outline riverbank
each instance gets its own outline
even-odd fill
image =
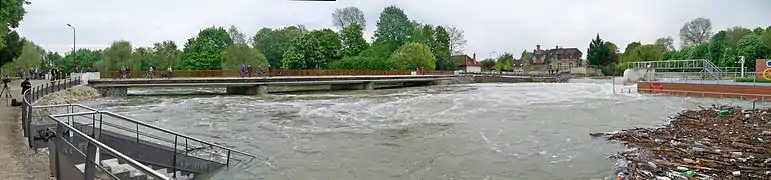
[[[0,134],[0,163],[0,176],[4,179],[29,179],[33,180],[48,179],[54,179],[50,177],[49,152],[47,149],[38,150],[36,153],[33,149],[29,149],[26,138],[23,136],[20,118],[20,108],[8,106],[4,98],[0,110]],[[94,88],[86,86],[78,86],[71,89],[50,94],[37,101],[37,105],[45,105],[69,103],[75,103],[79,101],[94,99],[101,97]],[[20,87],[11,85],[20,84],[20,80],[9,83],[10,90],[14,98],[18,101],[22,101]],[[46,81],[33,80],[31,84],[36,85],[42,83],[46,83]],[[43,123],[41,122],[32,122],[35,123]],[[35,121],[42,121],[38,119]]]
[[[50,171],[48,160],[48,155],[47,151],[38,151],[37,154],[34,150],[27,148],[29,147],[26,140],[23,136],[20,119],[20,108],[8,106],[8,101],[2,97],[3,102],[0,102],[0,163],[0,176],[3,179],[27,179],[34,180],[49,179]],[[17,85],[21,83],[19,80],[9,83],[11,93],[16,100],[20,101],[21,94],[21,88]],[[34,85],[44,81],[32,81]]]
[[[611,157],[618,160],[619,176],[625,179],[687,179],[691,178],[710,179],[766,179],[771,178],[771,142],[766,141],[771,138],[771,109],[762,109],[745,117],[744,111],[737,107],[714,107],[695,110],[686,110],[674,117],[667,126],[656,128],[639,128],[626,130],[615,133],[597,133],[592,136],[605,136],[608,140],[619,141],[631,148]]]

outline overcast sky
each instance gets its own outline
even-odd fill
[[[476,53],[479,59],[507,52],[514,53],[516,58],[525,49],[532,51],[537,43],[548,49],[556,46],[580,48],[586,55],[589,42],[598,32],[603,39],[614,42],[623,50],[627,43],[634,41],[653,42],[657,37],[672,36],[675,40],[675,44],[679,44],[678,31],[686,21],[699,17],[711,18],[714,31],[734,26],[754,27],[771,25],[771,0],[340,0],[336,2],[320,2],[272,0],[49,0],[33,1],[27,8],[28,12],[18,31],[22,35],[47,49],[59,52],[71,51],[72,45],[72,30],[65,24],[70,23],[77,28],[77,48],[105,48],[114,40],[128,40],[135,46],[148,46],[157,41],[174,40],[182,48],[187,39],[195,35],[200,29],[214,25],[226,27],[234,25],[251,37],[261,27],[278,28],[291,25],[304,24],[308,29],[333,28],[331,15],[334,9],[350,6],[355,6],[363,10],[367,19],[366,40],[372,36],[379,13],[385,6],[396,5],[403,9],[411,20],[437,25],[453,25],[465,30],[466,45],[465,52],[470,55]]]

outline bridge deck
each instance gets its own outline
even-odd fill
[[[123,82],[146,81],[214,81],[253,81],[298,80],[305,80],[326,79],[335,80],[358,79],[390,79],[413,78],[431,78],[450,77],[454,77],[457,75],[382,75],[380,76],[280,76],[258,77],[223,77],[189,78],[185,77],[168,79],[159,77],[154,79],[146,78],[118,79],[97,79],[89,80],[89,82]]]
[[[243,82],[188,82],[184,81],[170,82],[148,82],[142,79],[143,83],[100,83],[92,84],[93,87],[182,87],[205,86],[221,86],[225,87],[246,86],[269,85],[321,85],[344,84],[369,83],[389,83],[412,82],[422,82],[444,80],[448,80],[451,78],[413,78],[409,79],[396,79],[354,80],[321,80],[317,81],[315,80],[293,81],[265,81]]]

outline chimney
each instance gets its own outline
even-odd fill
[[[476,53],[473,53],[473,58],[472,56],[473,60],[477,61],[476,60]]]
[[[555,46],[555,49],[559,49],[559,46]]]
[[[535,50],[540,50],[540,45],[537,45],[537,49]]]

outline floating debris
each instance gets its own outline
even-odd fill
[[[610,133],[589,133],[595,137],[604,137],[609,140],[622,142],[630,148],[611,157],[623,162],[618,169],[619,179],[771,179],[771,143],[766,143],[764,139],[771,138],[771,120],[771,114],[767,113],[770,109],[761,110],[745,111],[738,107],[718,107],[714,105],[711,107],[684,111],[673,117],[669,124],[663,127],[655,128],[638,128]],[[749,114],[749,121],[745,117],[745,112],[759,112]]]

